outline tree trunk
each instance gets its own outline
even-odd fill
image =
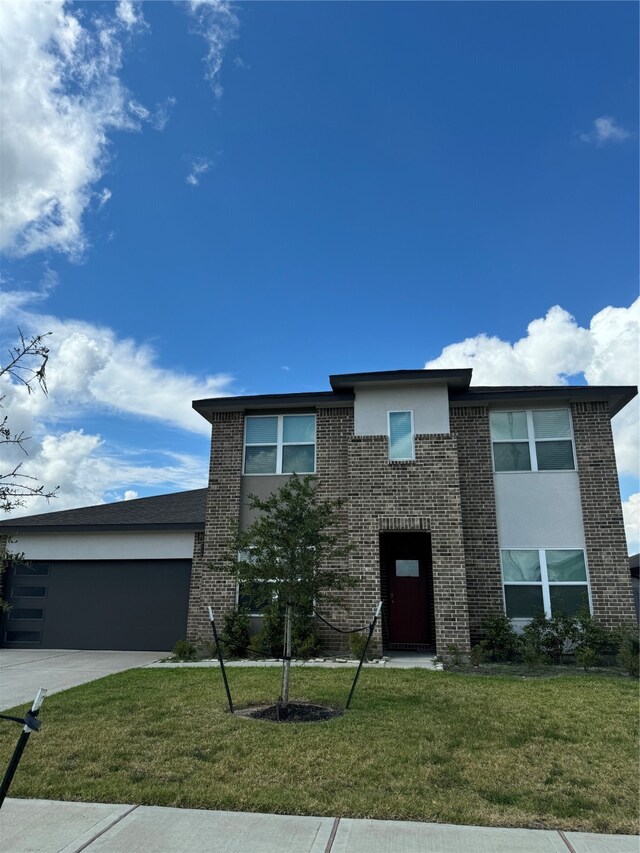
[[[290,604],[287,604],[285,612],[284,639],[284,662],[282,688],[282,700],[281,704],[284,709],[287,708],[289,700],[289,686],[291,658],[291,624],[292,608]]]

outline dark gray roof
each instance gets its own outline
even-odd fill
[[[428,369],[383,371],[343,374],[334,374],[329,377],[331,386],[334,391],[352,390],[356,385],[367,384],[379,384],[392,382],[399,383],[406,383],[435,384],[446,383],[450,388],[465,389],[469,387],[472,374],[472,368],[464,368],[460,369]]]
[[[228,397],[222,397],[193,401],[192,407],[206,419],[211,421],[212,412],[250,412],[259,411],[263,413],[277,413],[283,411],[312,411],[319,406],[332,406],[353,403],[354,399],[354,392],[335,393],[331,391],[323,392],[309,392]]]
[[[521,401],[541,402],[547,399],[561,399],[567,402],[594,401],[606,401],[609,406],[609,414],[612,418],[638,394],[637,386],[584,386],[568,385],[566,386],[472,386],[467,391],[450,391],[450,401],[455,402],[470,403],[477,402],[498,402],[516,400]]]
[[[206,510],[207,488],[199,489],[73,509],[57,511],[22,517],[16,517],[0,522],[0,533],[10,534],[31,533],[157,530],[204,530]]]

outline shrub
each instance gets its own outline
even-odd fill
[[[503,614],[495,614],[484,619],[481,626],[483,635],[482,646],[489,659],[493,661],[507,661],[515,655],[518,648],[518,637],[509,619]]]
[[[484,661],[486,657],[485,650],[481,643],[472,646],[469,657],[470,664],[474,667],[479,667]]]
[[[245,611],[240,609],[238,610],[230,610],[225,613],[224,618],[221,642],[223,653],[233,657],[244,657],[250,644],[250,637],[249,633],[250,623],[250,619],[249,614]]]
[[[547,660],[540,648],[540,645],[535,636],[522,636],[520,643],[520,654],[524,662],[528,668],[533,669],[537,668],[545,664]]]
[[[172,652],[173,656],[183,661],[195,660],[197,654],[197,650],[195,645],[185,639],[181,639],[176,642]]]
[[[580,649],[587,648],[593,650],[599,659],[604,655],[615,655],[620,644],[619,638],[613,632],[609,631],[593,618],[588,607],[583,607],[578,613],[576,620],[578,631],[576,658]]]
[[[460,667],[463,663],[462,656],[459,646],[456,644],[449,644],[447,647],[447,653],[451,664],[456,667]]]
[[[281,658],[283,654],[284,636],[284,608],[275,601],[264,610],[263,629],[259,636],[259,641],[253,647],[262,652]],[[296,657],[305,658],[313,657],[319,650],[319,639],[312,615],[302,614],[294,610],[292,620],[292,655]]]
[[[353,633],[349,635],[349,645],[351,656],[355,659],[360,659],[364,651],[367,640],[368,634],[360,633]],[[371,649],[368,648],[365,660],[370,660],[372,656]]]
[[[521,645],[521,654],[525,657],[525,650],[531,661],[537,656],[541,661],[550,660],[556,663],[562,662],[563,655],[574,651],[579,638],[579,634],[576,618],[561,613],[548,620],[543,613],[537,613],[523,630]]]
[[[639,677],[640,671],[640,642],[637,627],[633,626],[624,626],[617,631],[619,643],[618,661],[620,665],[630,676]]]
[[[586,671],[592,667],[597,665],[601,661],[601,657],[595,649],[587,645],[583,645],[577,649],[575,654],[576,664],[581,667]]]

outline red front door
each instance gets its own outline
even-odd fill
[[[417,645],[423,646],[433,644],[433,607],[430,593],[431,581],[430,540],[428,534],[414,533],[394,533],[381,536],[381,555],[387,582],[387,607],[389,643],[406,646]]]

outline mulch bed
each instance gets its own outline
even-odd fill
[[[237,715],[253,719],[271,722],[290,723],[322,722],[342,715],[343,711],[335,708],[307,703],[290,703],[285,710],[277,704],[243,709],[236,711]]]

